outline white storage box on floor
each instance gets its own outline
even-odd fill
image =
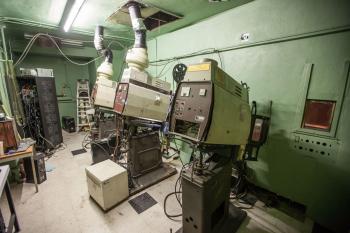
[[[119,203],[127,198],[129,194],[128,187],[128,180],[127,173],[126,169],[122,167],[110,160],[106,160],[97,164],[87,167],[86,170],[88,189],[90,196],[100,205],[103,210],[107,210]]]

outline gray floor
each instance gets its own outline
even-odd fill
[[[91,164],[90,152],[72,157],[70,150],[81,149],[81,142],[84,134],[70,134],[64,133],[64,140],[67,145],[67,149],[57,152],[46,164],[56,167],[53,171],[47,173],[48,180],[39,185],[39,193],[35,193],[35,186],[30,184],[13,185],[12,191],[21,227],[23,232],[44,233],[63,233],[67,232],[82,233],[114,232],[127,233],[164,233],[175,232],[181,225],[180,221],[176,222],[166,218],[163,212],[163,201],[166,194],[172,191],[178,175],[173,176],[164,181],[145,190],[155,199],[158,203],[141,214],[137,214],[127,201],[124,202],[105,214],[89,197],[87,190],[85,174],[85,168]],[[312,220],[300,222],[274,209],[264,207],[263,203],[258,202],[255,208],[248,211],[248,216],[238,231],[242,233],[255,232],[311,232]],[[181,211],[175,200],[170,198],[168,202],[169,213],[177,213]],[[3,196],[1,202],[1,207],[6,220],[8,215],[8,209]]]

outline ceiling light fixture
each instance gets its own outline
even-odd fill
[[[46,36],[48,37],[43,36],[39,36],[38,39],[42,38],[46,38],[50,37],[54,39],[59,45],[63,45],[75,47],[83,47],[84,45],[83,41],[79,40],[69,39],[62,38],[50,35]],[[29,40],[33,38],[35,36],[32,34],[25,33],[24,36],[24,38]]]
[[[68,32],[73,23],[77,16],[82,6],[86,0],[75,0],[73,5],[70,11],[63,28],[65,32]]]

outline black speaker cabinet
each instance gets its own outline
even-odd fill
[[[113,154],[115,146],[116,146],[116,137],[114,136],[110,136],[112,137],[102,139],[100,140],[95,140],[91,142],[91,151],[93,164],[95,164],[111,158],[112,153]]]
[[[63,115],[62,120],[63,129],[68,132],[71,133],[76,131],[75,122],[74,118],[69,116],[64,116]]]
[[[46,175],[45,160],[45,154],[43,153],[37,152],[35,156],[34,157],[34,163],[36,171],[37,180],[38,184],[42,183],[43,182],[47,179]],[[31,163],[31,159],[29,158],[24,158],[24,167],[26,175],[26,182],[29,183],[34,183],[33,173]]]
[[[134,136],[131,137],[130,142],[127,163],[128,161],[128,167],[130,170],[131,176],[135,178],[155,169],[159,167],[162,163],[162,158],[160,148],[160,144],[158,132],[153,132],[151,133]]]

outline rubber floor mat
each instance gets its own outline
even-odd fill
[[[143,212],[151,207],[157,203],[157,201],[150,196],[147,192],[144,193],[128,201],[131,206],[133,207],[135,211],[139,214]]]
[[[71,152],[73,156],[87,152],[85,149],[79,149],[75,150],[71,151]]]

